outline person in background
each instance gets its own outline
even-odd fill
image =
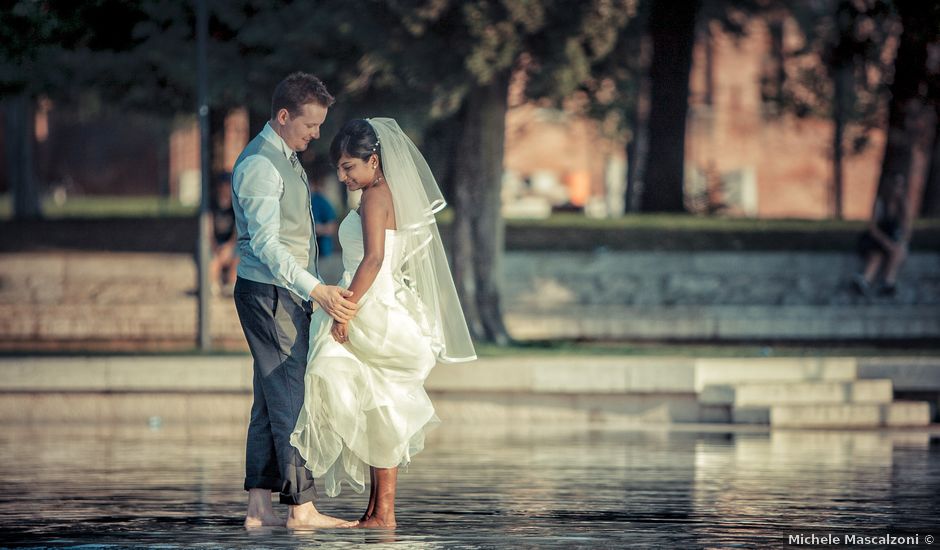
[[[878,290],[879,295],[892,296],[896,293],[898,271],[908,255],[908,245],[912,230],[912,217],[905,199],[906,187],[903,181],[904,175],[896,174],[890,191],[884,196],[878,196],[874,204],[872,217],[866,230],[860,237],[859,250],[866,264],[862,272],[855,275],[852,282],[854,290],[861,295],[869,296],[880,272],[884,280]]]
[[[225,172],[217,175],[210,203],[213,230],[212,253],[210,264],[210,281],[213,294],[220,295],[223,289],[230,294],[234,287],[237,277],[237,269],[239,258],[236,249],[237,236],[235,226],[235,218],[231,194],[231,173]]]
[[[311,206],[315,224],[315,231],[320,258],[328,257],[333,253],[334,243],[334,237],[337,232],[337,215],[335,209],[323,193],[323,180],[314,177],[311,181]]]

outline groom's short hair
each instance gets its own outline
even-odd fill
[[[327,108],[331,106],[335,100],[321,80],[312,74],[298,71],[289,75],[277,85],[273,94],[271,116],[272,120],[281,109],[287,109],[292,116],[297,114],[304,104],[315,103]]]

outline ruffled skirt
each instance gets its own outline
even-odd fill
[[[327,495],[338,496],[345,481],[355,492],[363,493],[370,466],[385,468],[407,465],[413,456],[423,449],[426,433],[439,422],[431,402],[423,387],[425,379],[436,363],[430,339],[419,328],[414,315],[389,292],[370,292],[361,300],[358,315],[349,323],[349,343],[339,345],[331,335],[332,320],[321,308],[315,311],[311,320],[310,352],[305,378],[305,398],[290,443],[298,449],[313,477],[320,478]]]

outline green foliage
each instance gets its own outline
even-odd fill
[[[113,0],[92,0],[74,4],[47,0],[19,0],[5,3],[0,13],[0,97],[25,92],[32,94],[65,95],[74,91],[76,81],[82,74],[81,56],[76,52],[89,51],[107,52],[131,47],[134,42],[131,30],[142,15],[130,3]]]
[[[852,152],[860,152],[868,142],[868,132],[882,124],[884,99],[887,93],[892,70],[889,50],[900,29],[892,2],[885,0],[830,0],[822,1],[804,0],[784,4],[786,11],[772,13],[771,25],[783,25],[779,18],[784,14],[796,23],[802,38],[802,46],[780,52],[784,69],[764,82],[764,100],[780,113],[792,113],[798,116],[832,117],[836,101],[841,100],[844,120],[848,124],[846,141]],[[836,99],[835,81],[838,77],[846,80],[844,95]]]
[[[649,13],[652,0],[631,2],[629,15],[613,38],[609,54],[593,58],[589,71],[590,76],[580,83],[577,91],[586,97],[585,113],[603,122],[602,128],[611,136],[631,135],[642,121],[635,120],[641,80],[649,74]],[[708,39],[715,28],[732,36],[745,36],[747,29],[746,24],[754,18],[777,8],[775,0],[702,0],[697,19],[696,39]]]
[[[346,8],[360,14],[355,20],[362,29],[357,33],[361,48],[366,54],[361,62],[359,78],[345,80],[345,91],[355,94],[371,89],[410,96],[415,104],[429,106],[427,114],[431,119],[444,119],[456,113],[470,89],[506,77],[512,70],[522,70],[527,78],[526,92],[531,97],[565,97],[591,77],[591,63],[611,53],[616,38],[633,11],[633,0],[594,0],[578,3],[559,0],[481,0],[467,1],[445,0],[397,0],[383,4],[367,1],[349,2]]]
[[[565,0],[328,0],[264,1],[255,0],[210,0],[209,67],[210,103],[215,109],[247,104],[254,115],[266,116],[270,92],[278,80],[295,69],[317,73],[342,99],[337,106],[341,118],[384,111],[398,113],[416,129],[456,113],[470,89],[521,68],[525,75],[527,95],[556,101],[593,84],[598,63],[611,54],[637,10],[636,0],[595,0],[572,2]],[[146,0],[130,3],[113,0],[97,0],[68,6],[53,1],[21,0],[0,13],[0,93],[24,89],[54,97],[76,97],[93,90],[114,107],[171,115],[193,110],[196,88],[194,3],[175,0]]]

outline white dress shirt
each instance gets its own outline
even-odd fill
[[[286,288],[305,300],[310,300],[312,291],[321,281],[303,267],[279,240],[280,217],[280,200],[284,187],[284,181],[272,163],[264,156],[255,154],[245,158],[235,169],[233,175],[233,190],[244,215],[250,237],[250,248],[257,258],[268,267],[276,280],[275,284]],[[285,153],[288,160],[293,152],[267,122],[260,135]]]

